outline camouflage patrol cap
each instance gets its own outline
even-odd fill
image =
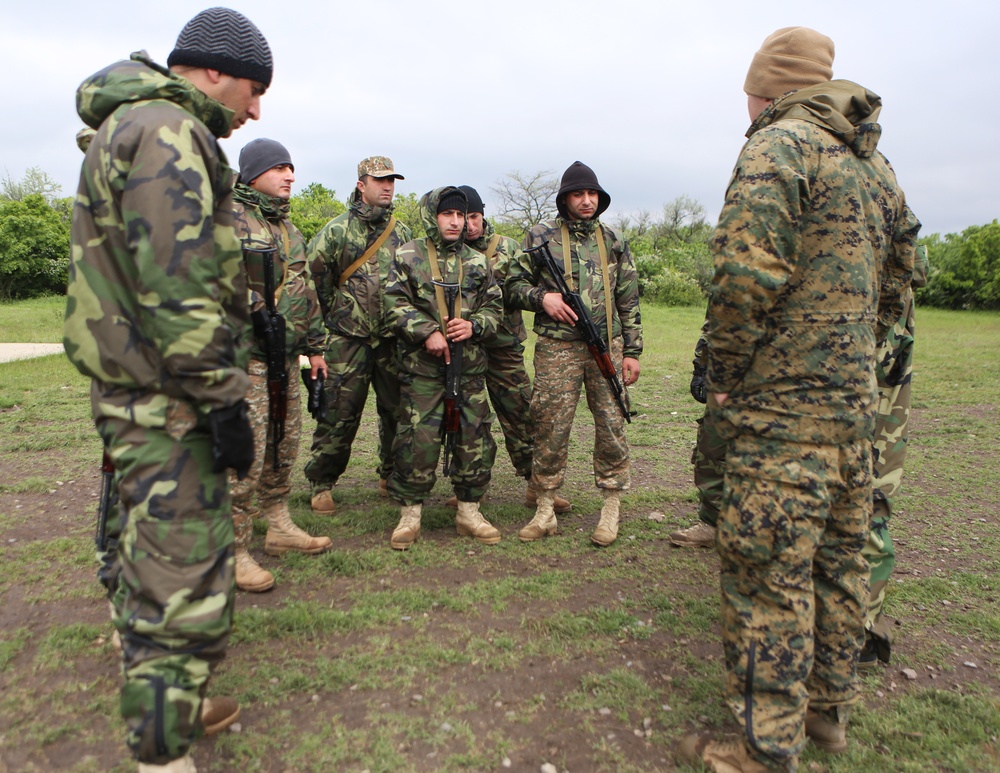
[[[360,180],[366,175],[378,178],[385,178],[390,177],[401,180],[406,178],[394,171],[393,163],[390,158],[383,156],[374,156],[363,159],[358,166],[358,179]]]

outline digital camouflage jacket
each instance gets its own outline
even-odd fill
[[[187,81],[152,63],[142,51],[89,77],[77,91],[77,110],[86,125],[97,130],[86,153],[73,214],[71,259],[64,338],[67,355],[80,372],[103,383],[127,389],[146,390],[190,401],[203,411],[236,403],[248,390],[246,334],[248,315],[240,247],[233,228],[232,172],[215,138],[229,134],[233,114]]]
[[[770,105],[752,125],[733,174],[712,243],[715,270],[709,308],[707,384],[709,391],[731,395],[720,410],[732,433],[749,434],[796,442],[842,444],[871,437],[876,403],[875,346],[902,312],[902,294],[910,281],[919,223],[907,206],[889,162],[875,149],[882,129],[876,122],[882,100],[875,94],[849,81],[837,80],[793,92]]]
[[[520,308],[506,306],[495,339],[490,342],[489,348],[506,348],[526,339],[527,333]],[[499,235],[494,254],[489,256],[495,279],[502,289],[508,274],[511,262],[517,260],[523,251],[515,239]],[[483,218],[483,233],[478,239],[467,241],[468,246],[485,255],[496,233],[492,224]]]
[[[249,286],[250,311],[266,308],[264,289],[264,260],[262,254],[252,248],[274,248],[273,269],[277,312],[284,318],[286,326],[286,355],[322,355],[325,350],[325,329],[316,293],[308,270],[304,240],[301,234],[288,218],[289,202],[266,195],[242,183],[236,183],[234,190],[234,216],[237,235],[244,247],[244,265]],[[265,361],[266,354],[251,333],[248,329],[252,358]]]
[[[579,292],[599,332],[607,341],[607,326],[604,284],[596,234],[598,220],[565,220],[558,218],[535,225],[526,236],[522,246],[526,250],[547,241],[558,266],[563,267],[562,223],[566,222],[569,230],[572,278],[571,287]],[[602,225],[607,252],[610,290],[614,300],[612,307],[612,339],[621,335],[624,342],[624,357],[637,358],[641,355],[643,346],[637,271],[627,244],[610,228]],[[575,327],[552,320],[542,309],[543,295],[558,291],[551,277],[522,252],[512,263],[503,289],[507,305],[535,312],[534,331],[538,334],[565,341],[583,340]]]
[[[383,232],[394,207],[374,207],[363,202],[356,187],[351,196],[349,210],[333,219],[323,227],[309,243],[307,255],[328,330],[338,335],[369,339],[374,343],[377,339],[391,336],[392,332],[384,318],[386,281],[393,256],[399,247],[411,239],[412,233],[408,226],[397,220],[393,231],[374,256],[350,275],[343,286],[338,285],[341,274],[366,252]]]
[[[436,217],[438,203],[443,195],[456,189],[452,187],[434,189],[420,199],[420,214],[426,229],[427,237],[408,242],[397,251],[391,267],[385,293],[387,319],[398,338],[399,363],[401,371],[427,377],[438,377],[445,367],[444,358],[430,355],[422,344],[436,330],[442,330],[442,322],[438,310],[427,246],[432,241],[437,250],[442,282],[459,282],[459,268],[461,264],[461,293],[462,317],[479,325],[479,335],[463,342],[463,377],[485,374],[487,361],[483,347],[495,337],[503,311],[502,292],[484,255],[467,246],[462,239],[446,244],[441,239]]]

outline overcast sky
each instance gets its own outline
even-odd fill
[[[253,20],[267,37],[275,57],[275,80],[262,102],[262,117],[222,143],[234,166],[241,146],[258,136],[276,139],[288,146],[296,166],[297,190],[315,180],[345,196],[354,184],[358,159],[373,154],[389,155],[405,178],[396,191],[421,193],[443,184],[470,184],[483,193],[489,217],[494,198],[489,189],[507,172],[562,171],[576,159],[591,165],[612,197],[611,215],[659,208],[682,193],[698,200],[714,221],[749,122],[742,87],[748,63],[764,38],[778,27],[806,24],[835,40],[834,77],[857,81],[883,97],[881,150],[889,157],[926,234],[956,232],[1000,218],[1000,4],[995,0],[822,2],[675,0],[522,0],[455,2],[436,0],[286,0],[245,0],[230,4]],[[82,124],[75,113],[74,90],[86,76],[142,47],[163,65],[184,23],[211,3],[174,0],[168,3],[55,1],[5,4],[0,27],[0,60],[8,82],[7,112],[0,128],[0,171],[18,179],[28,167],[38,166],[62,184],[64,196],[75,192],[81,157],[73,137]]]

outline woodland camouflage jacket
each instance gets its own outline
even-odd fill
[[[422,344],[436,330],[442,330],[442,322],[437,306],[427,245],[431,241],[436,247],[442,282],[461,282],[462,317],[479,324],[480,334],[463,342],[463,376],[483,375],[486,369],[486,358],[483,346],[494,339],[503,313],[502,292],[484,255],[465,245],[462,238],[445,245],[441,238],[436,217],[438,203],[443,194],[457,190],[452,187],[443,187],[424,195],[420,202],[420,213],[428,236],[407,243],[398,250],[393,261],[385,293],[388,320],[398,338],[399,363],[402,371],[435,378],[444,371],[445,360],[428,353]]]
[[[720,410],[731,431],[797,442],[843,444],[871,436],[876,396],[874,365],[875,346],[902,312],[902,294],[910,281],[919,223],[907,206],[890,164],[876,149],[881,130],[877,122],[881,98],[852,82],[839,80],[796,91],[772,104],[753,122],[733,175],[712,244],[716,268],[709,305],[707,386],[709,391],[731,394]]]
[[[266,195],[242,183],[236,183],[234,190],[234,213],[236,232],[244,248],[244,265],[249,286],[249,302],[251,312],[266,308],[264,290],[264,260],[259,248],[272,248],[276,250],[272,261],[277,312],[284,318],[286,327],[285,353],[289,356],[303,354],[308,356],[325,354],[325,329],[316,293],[307,267],[304,238],[288,218],[289,206],[287,201]],[[264,360],[266,355],[258,342],[248,330],[252,358]]]
[[[569,233],[572,277],[571,288],[579,292],[600,334],[608,341],[604,284],[596,234],[599,221],[565,220],[558,218],[535,225],[523,240],[524,249],[535,247],[547,241],[558,266],[563,267],[562,223],[567,223]],[[637,271],[627,244],[610,228],[602,225],[607,252],[610,290],[614,300],[612,307],[612,338],[623,336],[625,357],[637,358],[641,355],[643,346]],[[504,287],[505,299],[510,306],[535,311],[534,331],[538,334],[565,341],[582,340],[575,326],[556,322],[542,311],[542,298],[546,293],[558,291],[549,273],[534,265],[529,255],[522,253],[511,265]]]
[[[366,252],[384,231],[392,214],[392,207],[376,207],[363,203],[356,188],[352,194],[349,210],[328,222],[309,243],[307,254],[325,320],[330,331],[338,335],[374,340],[393,335],[384,318],[384,291],[391,262],[397,248],[411,239],[411,229],[397,219],[393,231],[373,257],[351,274],[342,286],[338,286],[341,274]]]
[[[516,261],[523,252],[515,239],[497,234],[492,224],[483,218],[483,233],[478,239],[467,241],[468,245],[477,251],[486,254],[494,235],[499,236],[494,253],[489,256],[495,279],[502,289],[512,261]],[[520,308],[507,306],[495,339],[490,342],[488,348],[505,348],[526,339],[527,335]]]
[[[67,356],[82,373],[109,385],[156,392],[191,401],[204,411],[242,400],[247,388],[245,334],[248,316],[240,247],[233,226],[232,173],[215,138],[228,135],[233,114],[183,79],[156,65],[142,52],[90,76],[76,93],[78,114],[96,133],[86,153],[73,215],[71,259],[64,338]]]

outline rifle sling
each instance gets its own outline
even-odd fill
[[[428,238],[426,243],[432,278],[436,282],[443,282],[436,248],[433,242]],[[435,284],[434,289],[441,325],[442,332],[447,337],[445,318],[449,315],[444,296],[444,290],[439,284]],[[461,287],[463,280],[462,262],[460,256],[456,256],[458,263],[458,278],[459,290],[456,296],[455,318],[462,318],[462,302]]]
[[[338,282],[338,286],[344,285],[349,277],[371,258],[383,245],[393,230],[396,223],[395,215],[391,215],[386,227],[373,244],[366,249],[364,253],[341,273]]]
[[[495,263],[493,259],[497,252],[497,249],[502,235],[498,233],[494,233],[490,240],[484,253],[491,267],[495,267]]]
[[[602,226],[598,222],[596,230],[597,243],[600,259],[604,290],[607,330],[607,341],[609,353],[611,351],[612,331],[612,299],[610,288],[609,268],[607,250]],[[565,270],[564,274],[568,286],[572,289],[571,246],[569,231],[567,224],[563,222],[561,228],[561,232],[563,243],[563,260]],[[583,272],[583,261],[580,260],[580,271]],[[582,292],[582,280],[579,284]]]

